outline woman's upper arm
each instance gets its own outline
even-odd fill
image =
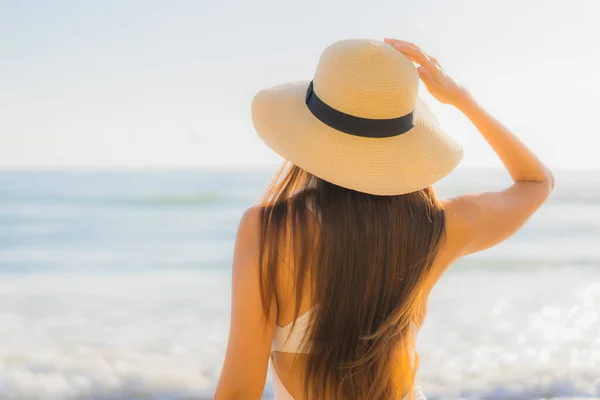
[[[498,192],[490,192],[466,195],[449,200],[445,204],[447,243],[448,250],[453,253],[455,258],[480,251],[491,247],[503,241],[511,236],[522,227],[529,218],[544,202],[552,189],[552,182],[517,182],[506,189]]]
[[[267,373],[272,339],[275,323],[275,315],[266,317],[263,311],[259,287],[259,208],[250,208],[244,214],[240,223],[236,239],[232,272],[232,296],[230,330],[226,355],[221,374],[214,399],[261,399]]]

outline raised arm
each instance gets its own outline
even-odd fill
[[[513,235],[545,201],[554,187],[554,177],[546,166],[513,134],[497,120],[488,113],[470,96],[466,96],[456,105],[474,124],[499,157],[514,181],[512,185],[502,191],[463,195],[448,201],[446,208],[449,240],[453,241],[458,256],[473,253],[490,247]]]
[[[431,94],[440,102],[457,107],[476,127],[498,156],[514,181],[512,185],[501,191],[464,195],[445,202],[447,234],[447,240],[445,245],[446,259],[450,261],[461,256],[488,248],[504,240],[514,234],[543,203],[554,187],[554,177],[548,169],[519,139],[497,120],[484,110],[474,99],[469,92],[452,80],[443,70],[436,59],[428,55],[414,44],[386,38],[386,41],[419,65],[419,76]]]

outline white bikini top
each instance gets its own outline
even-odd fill
[[[271,350],[288,353],[309,353],[310,349],[308,345],[301,349],[301,342],[307,330],[310,317],[310,313],[315,309],[313,307],[298,317],[293,330],[292,329],[293,321],[282,327],[276,325],[275,327]]]
[[[294,329],[292,330],[292,322],[282,327],[276,325],[274,332],[271,351],[273,352],[298,353],[309,353],[309,346],[305,346],[304,350],[301,347],[301,342],[308,327],[309,317],[313,307],[301,315],[296,319]],[[275,400],[296,400],[289,392],[281,380],[272,361],[271,365],[273,380],[273,385]]]

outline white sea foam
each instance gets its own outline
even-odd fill
[[[511,268],[510,274],[500,268],[486,269],[483,264],[481,268],[452,272],[443,277],[432,295],[429,314],[419,338],[419,343],[422,365],[421,378],[423,386],[430,395],[445,396],[463,396],[507,398],[534,398],[560,396],[600,396],[600,270],[597,266],[587,267],[535,267]]]
[[[227,273],[218,275],[174,273],[170,274],[130,276],[124,275],[93,275],[77,276],[61,275],[2,277],[0,281],[0,389],[1,399],[135,398],[210,398],[222,362],[227,334],[229,299],[227,295],[229,285]]]

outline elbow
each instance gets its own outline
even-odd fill
[[[545,166],[541,165],[541,168],[539,168],[533,173],[523,173],[513,177],[513,179],[516,183],[523,182],[535,183],[539,187],[544,187],[549,195],[553,191],[555,184],[555,179],[553,173]]]
[[[548,189],[548,193],[552,192],[554,188],[555,184],[555,179],[553,173],[547,168],[545,168],[546,181],[547,183]]]
[[[555,185],[555,180],[554,176],[550,170],[544,167],[543,170],[539,175],[534,178],[526,179],[517,181],[517,183],[526,183],[531,184],[535,187],[536,199],[542,199],[542,202],[545,201],[553,190]]]

